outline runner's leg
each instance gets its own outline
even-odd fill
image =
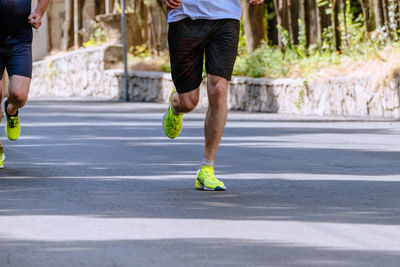
[[[0,103],[2,103],[3,92],[5,85],[5,72],[3,75],[2,72],[3,70],[0,69]],[[5,159],[4,150],[1,140],[0,143],[0,168],[4,168],[4,161]],[[0,122],[1,122],[3,115],[3,113],[0,109]],[[0,67],[1,69],[1,65]]]
[[[2,75],[2,77],[0,77],[0,103],[2,103],[3,97],[3,92],[5,85],[5,78],[4,76],[6,75]],[[3,115],[1,111],[0,114],[0,122],[1,122]],[[1,145],[1,140],[0,142],[0,147]]]
[[[21,128],[20,122],[18,114],[18,109],[24,106],[27,100],[28,96],[32,72],[32,50],[31,43],[26,42],[23,42],[7,47],[6,55],[7,59],[6,66],[10,79],[10,82],[8,90],[8,97],[6,101],[4,101],[4,108],[7,116],[6,133],[9,140],[16,140],[20,136]]]
[[[19,108],[20,109],[21,108],[26,104],[28,97],[29,90],[31,79],[27,77],[16,75],[14,75],[10,77],[9,91],[8,92],[9,94],[7,99],[8,103],[7,110],[7,114],[12,116],[16,114]]]
[[[5,67],[3,59],[0,56],[0,106],[3,101],[3,91],[5,91],[6,83],[6,78]],[[2,121],[3,115],[3,113],[0,109],[0,122]],[[0,140],[0,149],[2,146],[2,144]]]
[[[226,123],[227,115],[227,96],[229,83],[232,73],[235,60],[236,59],[240,25],[239,21],[235,20],[219,20],[214,23],[215,27],[212,33],[211,39],[207,44],[205,48],[206,65],[206,69],[208,76],[207,85],[207,89],[209,104],[204,127],[205,139],[204,158],[200,169],[197,174],[195,188],[201,190],[226,190],[224,183],[215,177],[214,168],[214,161]]]
[[[208,91],[209,105],[205,121],[204,129],[205,139],[204,159],[212,162],[215,158],[221,138],[223,134],[226,122],[228,110],[227,105],[228,79],[214,75],[210,74],[209,73],[207,83]]]
[[[205,49],[206,61],[206,69],[208,76],[207,85],[209,105],[205,122],[205,139],[204,160],[208,162],[213,162],[224,130],[227,116],[227,97],[229,82],[231,78],[235,61],[236,60],[238,44],[240,28],[240,22],[236,20],[220,20],[215,22],[215,27],[210,42],[208,42]]]

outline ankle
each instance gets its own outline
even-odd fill
[[[203,158],[202,165],[203,166],[209,167],[213,167],[214,165],[214,160],[210,160],[206,158]]]

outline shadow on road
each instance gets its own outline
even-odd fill
[[[201,192],[193,190],[195,173],[201,159],[203,143],[201,115],[196,114],[188,118],[181,137],[176,140],[167,140],[160,131],[162,108],[152,108],[143,114],[143,109],[114,106],[108,109],[101,103],[76,111],[78,104],[52,104],[53,115],[43,116],[49,107],[40,108],[43,103],[33,103],[26,109],[22,139],[17,142],[5,142],[7,157],[6,168],[0,171],[0,221],[2,216],[51,215],[85,216],[103,218],[154,218],[316,222],[331,223],[400,225],[400,178],[398,124],[341,122],[332,124],[328,122],[272,121],[255,121],[230,118],[217,159],[217,172],[230,189],[226,192]],[[224,256],[216,261],[221,264],[240,265],[246,264],[246,258],[238,258],[234,252],[245,249],[255,266],[271,261],[282,266],[315,266],[319,265],[362,266],[373,265],[383,258],[399,263],[400,254],[381,251],[332,250],[319,247],[303,247],[250,240],[176,239],[144,241],[119,240],[103,242],[23,242],[10,239],[0,239],[3,247],[7,250],[39,246],[43,257],[50,254],[68,257],[87,253],[94,255],[125,247],[131,248],[132,254],[155,253],[161,247],[165,248],[162,253],[176,253],[176,261],[182,263],[187,256],[201,264],[198,254],[209,255],[217,247]],[[193,255],[179,255],[184,246],[190,246]],[[288,256],[283,258],[274,255],[277,250]],[[78,257],[79,263],[85,264],[85,257]],[[154,258],[154,263],[158,263],[162,256]],[[292,258],[291,253],[302,257]]]
[[[7,242],[2,246],[6,250],[17,249],[21,250],[27,247],[38,247],[36,253],[56,264],[68,260],[69,266],[152,266],[202,266],[206,265],[243,266],[263,266],[340,266],[345,267],[368,266],[378,266],[383,262],[400,262],[400,255],[396,253],[377,251],[357,251],[322,248],[316,247],[302,247],[285,244],[262,242],[251,240],[221,239],[208,239],[133,240],[123,240],[96,242],[65,242],[61,243],[55,242]],[[43,258],[35,258],[27,262],[22,255],[9,255],[6,262],[11,266],[16,263],[26,266],[40,266]],[[189,252],[182,254],[186,247],[192,248]],[[129,250],[129,254],[119,253],[123,250]],[[116,253],[119,257],[117,262],[114,258]],[[208,257],[204,255],[215,255]]]

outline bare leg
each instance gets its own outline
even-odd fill
[[[7,77],[6,71],[5,69],[2,77],[0,77],[0,101],[1,101],[0,103],[2,103],[3,98],[5,95],[6,85],[7,85],[6,81]],[[0,121],[1,123],[2,115],[3,115],[1,111],[0,113]]]
[[[174,110],[176,114],[186,113],[190,112],[197,106],[199,99],[199,88],[198,88],[194,90],[186,93],[181,94],[175,93],[171,96],[171,101],[173,109]]]
[[[0,101],[1,101],[0,103],[2,103],[3,97],[3,90],[5,86],[5,78],[3,74],[3,77],[0,77]],[[1,123],[2,116],[2,112],[0,112],[0,121]]]
[[[211,161],[215,160],[216,153],[218,149],[221,138],[223,134],[227,118],[228,109],[227,108],[227,95],[229,82],[224,78],[214,75],[208,74],[208,79],[207,83],[208,91],[209,105],[205,121],[204,134],[205,132],[205,141],[204,158]]]
[[[9,91],[8,102],[7,113],[10,115],[14,115],[17,113],[18,109],[22,108],[25,104],[27,100],[28,96],[31,79],[23,76],[22,76],[15,75],[10,77]]]

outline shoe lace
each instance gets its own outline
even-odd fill
[[[204,176],[205,176],[203,180],[207,180],[208,182],[217,183],[220,181],[216,178],[213,170],[206,168],[204,170]]]
[[[18,127],[19,125],[19,121],[17,117],[11,117],[13,116],[9,117],[8,122],[7,120],[8,127],[13,128]]]

